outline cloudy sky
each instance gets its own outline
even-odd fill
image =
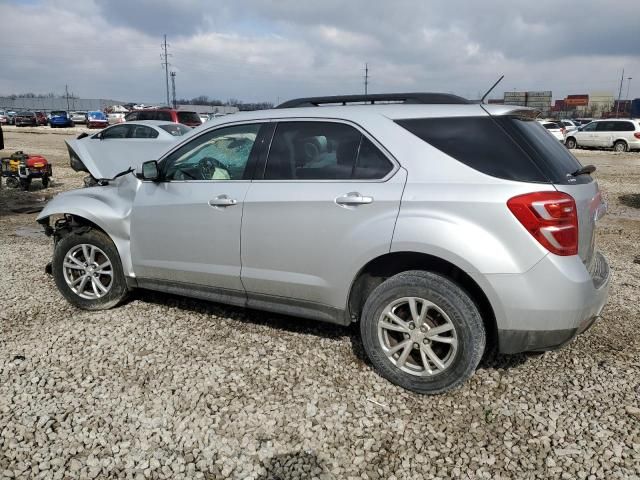
[[[607,90],[617,96],[621,72],[625,67],[624,98],[630,76],[630,98],[640,97],[640,3],[636,0],[611,1],[569,0],[508,1],[336,0],[309,1],[295,0],[0,0],[0,95],[20,92],[62,93],[67,83],[71,92],[85,98],[105,98],[152,103],[165,99],[165,85],[160,56],[163,33],[168,35],[171,69],[176,71],[177,97],[207,95],[212,98],[275,102],[298,96],[363,92],[364,63],[370,64],[370,93],[397,91],[446,91],[476,99],[501,73],[507,76],[497,90],[552,90],[556,99],[568,94]]]

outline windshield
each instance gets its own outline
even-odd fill
[[[165,124],[158,126],[163,130],[174,136],[181,136],[191,131],[190,127],[180,124],[171,123],[169,124]]]

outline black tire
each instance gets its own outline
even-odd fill
[[[575,139],[576,138],[570,137],[565,140],[565,144],[568,149],[573,149],[577,147],[577,143]]]
[[[68,302],[77,307],[86,310],[103,310],[115,307],[126,298],[128,291],[119,255],[115,246],[109,237],[103,232],[93,229],[86,231],[75,230],[60,239],[55,247],[52,264],[52,273],[57,287]],[[75,247],[83,244],[92,245],[102,250],[112,265],[112,281],[109,291],[102,297],[91,299],[82,298],[72,290],[65,279],[63,265],[66,254]]]
[[[455,283],[442,275],[425,271],[408,271],[396,275],[386,280],[371,293],[365,304],[360,322],[362,340],[366,353],[376,369],[382,376],[395,384],[412,391],[425,394],[439,394],[458,387],[472,376],[483,355],[486,342],[486,334],[484,325],[477,307],[467,293]],[[387,306],[393,302],[404,297],[418,297],[436,304],[449,318],[450,322],[454,326],[457,339],[457,350],[446,368],[432,376],[420,376],[405,372],[395,365],[384,352],[378,329],[378,322]],[[409,355],[419,355],[412,350]]]
[[[48,176],[44,176],[43,178],[42,176],[42,182],[43,188],[48,188],[49,184],[50,181]]]
[[[621,140],[614,142],[613,149],[614,151],[619,153],[623,153],[628,151],[628,147],[627,143]]]

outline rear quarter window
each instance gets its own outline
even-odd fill
[[[399,120],[397,123],[434,147],[468,166],[488,175],[504,179],[531,182],[548,182],[548,180],[536,165],[496,122],[489,117],[456,117],[452,118],[436,118]],[[548,134],[538,125],[544,135]]]
[[[539,183],[579,183],[589,181],[591,177],[581,180],[569,176],[581,167],[576,158],[535,120],[508,116],[487,117],[459,117],[397,120],[398,124],[434,147],[464,164],[487,175],[508,180]]]

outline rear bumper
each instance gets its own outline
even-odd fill
[[[574,337],[590,328],[599,316],[607,300],[610,281],[610,270],[606,258],[597,251],[588,271],[578,256],[566,257],[548,255],[528,272],[518,275],[487,275],[495,296],[496,316],[500,352],[509,354],[527,351],[541,351],[559,348],[571,341]]]

